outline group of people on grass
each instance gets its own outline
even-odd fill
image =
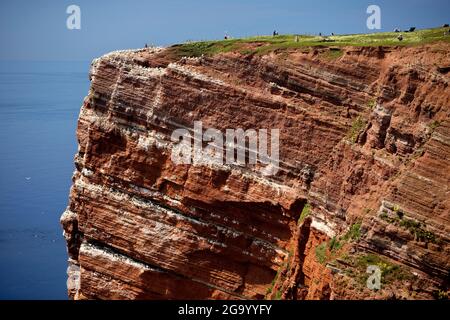
[[[414,32],[416,28],[414,27],[412,27],[407,30],[403,31],[407,33],[410,32]],[[403,34],[399,34],[397,37],[397,38],[399,41],[403,41],[404,39]],[[278,31],[274,30],[272,34],[274,37],[279,35]],[[231,37],[226,33],[224,37],[225,40],[231,39]],[[400,29],[397,28],[393,31],[397,33],[401,32]],[[445,24],[441,27],[446,28],[450,27],[449,26],[449,24]],[[450,29],[445,32],[445,35],[450,35]],[[299,40],[298,36],[296,36],[295,39],[296,42],[300,41]],[[322,36],[322,34],[320,31],[319,36],[326,38],[326,36]],[[145,44],[145,48],[148,48],[148,46],[149,45]],[[331,36],[333,36],[336,34],[332,33],[331,32]]]

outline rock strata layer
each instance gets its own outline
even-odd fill
[[[81,109],[77,131],[79,146],[68,207],[61,218],[69,254],[68,295],[75,299],[254,299],[442,298],[447,295],[450,276],[450,79],[445,67],[450,65],[450,48],[447,43],[407,48],[344,48],[338,57],[330,59],[329,48],[307,48],[263,55],[231,52],[196,58],[176,58],[172,48],[113,52],[93,61],[90,73],[91,87]],[[275,175],[265,175],[260,166],[207,163],[200,165],[177,164],[172,161],[172,132],[179,128],[193,129],[195,121],[202,121],[204,128],[229,129],[280,129],[280,164]],[[382,270],[381,288],[373,291],[366,286],[368,265],[375,265]]]

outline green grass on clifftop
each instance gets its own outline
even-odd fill
[[[418,30],[414,32],[402,32],[398,33],[392,32],[346,35],[338,35],[326,37],[319,36],[295,35],[260,36],[245,38],[211,41],[190,42],[183,44],[175,45],[169,48],[177,57],[197,57],[203,55],[214,55],[214,54],[234,51],[244,54],[263,54],[275,51],[316,46],[407,46],[420,45],[439,41],[450,42],[450,35],[444,33],[450,28],[434,28],[430,29]],[[399,41],[397,38],[401,33],[403,36],[403,41]]]

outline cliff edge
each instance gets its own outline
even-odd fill
[[[427,299],[447,297],[450,276],[450,46],[448,42],[427,43],[415,46],[312,46],[263,49],[265,45],[255,41],[227,50],[183,57],[186,47],[180,46],[113,52],[93,61],[90,74],[91,87],[81,109],[77,131],[79,146],[68,207],[61,218],[69,253],[68,294],[73,299],[333,299],[388,298]],[[194,121],[201,121],[204,128],[229,129],[279,129],[279,167],[274,175],[263,174],[257,166],[207,163],[201,165],[175,164],[170,154],[175,144],[170,135],[178,128],[194,129]],[[375,290],[368,285],[370,265],[381,270],[381,287]]]

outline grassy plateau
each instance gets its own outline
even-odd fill
[[[352,46],[410,46],[419,45],[441,41],[446,42],[450,42],[449,28],[435,28],[431,29],[425,29],[412,32],[388,32],[364,34],[341,35],[327,36],[301,35],[256,36],[252,37],[221,40],[190,42],[175,45],[169,48],[177,57],[198,57],[202,55],[212,55],[232,51],[244,54],[265,54],[270,52],[307,47],[322,46],[333,46],[337,47]],[[401,33],[403,40],[400,42],[398,38]]]

